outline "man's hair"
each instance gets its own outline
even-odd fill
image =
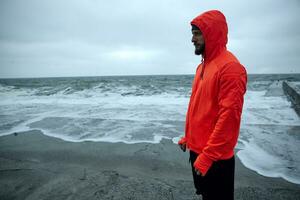
[[[192,24],[191,23],[192,29],[193,30],[200,30],[196,25]]]

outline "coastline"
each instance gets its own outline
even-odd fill
[[[134,144],[95,142],[84,142],[76,143],[46,136],[39,131],[29,131],[0,137],[0,199],[73,199],[174,199],[183,199],[188,200],[197,199],[193,185],[191,171],[188,161],[188,153],[184,153],[170,140],[163,139],[159,144],[143,143]],[[288,182],[281,178],[271,178],[262,176],[244,166],[236,155],[235,190],[235,199],[272,199],[277,200],[300,199],[300,185]]]

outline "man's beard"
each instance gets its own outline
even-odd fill
[[[196,55],[200,55],[204,53],[205,45],[201,45],[197,48],[196,46],[195,49],[195,53]]]

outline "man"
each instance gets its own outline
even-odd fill
[[[246,91],[247,75],[246,71],[234,55],[226,49],[228,28],[225,17],[220,11],[213,10],[204,13],[192,20],[192,41],[195,46],[195,55],[202,55],[202,63],[198,66],[193,83],[191,96],[186,118],[185,136],[177,143],[184,152],[187,147],[190,151],[190,160],[192,167],[194,184],[196,189],[196,194],[202,195],[204,200],[230,200],[234,199],[234,148],[238,139],[243,102],[243,97]]]

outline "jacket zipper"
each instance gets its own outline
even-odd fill
[[[201,60],[203,64],[203,65],[200,76],[201,80],[203,80],[203,78],[205,67],[205,63],[203,57],[202,60]]]

